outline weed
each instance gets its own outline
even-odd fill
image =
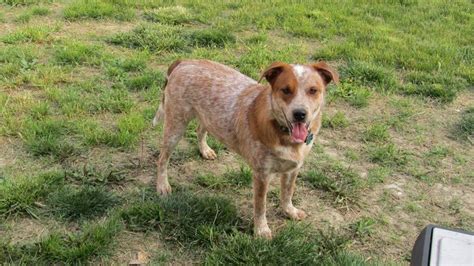
[[[160,72],[145,72],[145,73],[132,77],[130,77],[124,81],[125,87],[130,90],[145,90],[149,89],[154,86],[157,86],[161,88],[164,83],[165,79],[164,75]]]
[[[461,114],[461,119],[457,124],[455,128],[455,133],[454,133],[457,137],[461,139],[470,140],[471,144],[473,143],[474,135],[474,107],[470,107]]]
[[[366,142],[384,142],[388,140],[390,136],[388,130],[388,126],[384,124],[380,123],[376,123],[378,124],[373,124],[368,127],[363,134],[363,135],[362,139]]]
[[[55,59],[59,64],[66,65],[73,65],[86,64],[97,65],[101,63],[102,57],[101,47],[94,45],[90,45],[82,43],[75,41],[71,41],[64,44],[56,48],[55,55]]]
[[[408,161],[408,154],[402,150],[398,148],[392,143],[388,144],[382,145],[369,145],[367,148],[369,156],[370,162],[378,163],[384,166],[400,166],[405,165]]]
[[[62,185],[64,178],[64,174],[57,172],[49,172],[33,177],[16,178],[15,180],[7,179],[3,182],[0,182],[0,217],[7,218],[13,215],[22,214],[27,214],[34,217],[37,217],[35,204],[39,201]]]
[[[328,94],[328,101],[331,101],[332,99],[336,99],[340,98],[346,101],[351,105],[357,108],[362,108],[368,106],[369,99],[372,93],[366,88],[362,86],[356,85],[356,83],[343,82],[335,88],[330,88]]]
[[[343,112],[338,111],[338,112],[331,117],[329,117],[325,115],[323,115],[322,127],[326,128],[339,129],[346,128],[349,124],[349,122],[345,116]]]
[[[375,167],[368,170],[367,182],[369,186],[373,186],[375,184],[379,183],[383,183],[388,176],[389,176],[391,172],[389,168],[383,167]]]
[[[50,12],[51,11],[47,8],[39,6],[37,6],[28,10],[16,17],[15,21],[18,22],[22,23],[26,23],[30,21],[34,16],[45,16],[49,14]]]
[[[15,31],[5,35],[0,38],[1,41],[8,44],[15,44],[29,42],[35,43],[39,43],[44,42],[48,40],[52,32],[57,29],[46,26],[27,26],[27,27],[19,29]]]
[[[116,166],[112,165],[99,164],[101,165],[86,164],[81,168],[74,168],[66,170],[65,174],[67,179],[75,181],[79,183],[79,184],[91,186],[104,185],[110,186],[111,185],[118,185],[122,184],[127,181],[127,175],[125,171],[120,169]]]
[[[0,259],[7,262],[16,262],[21,261],[30,264],[54,264],[58,263],[75,264],[83,264],[92,257],[100,255],[107,255],[110,248],[114,241],[114,236],[121,230],[122,225],[117,217],[112,217],[107,220],[95,223],[90,223],[86,224],[81,232],[77,233],[70,233],[66,235],[57,233],[53,233],[35,243],[22,245],[0,245]]]
[[[193,17],[191,13],[185,7],[179,6],[172,6],[168,7],[162,7],[158,9],[144,12],[145,19],[151,22],[157,22],[165,24],[176,25],[188,23],[193,21]]]
[[[347,67],[341,69],[341,75],[345,76],[349,79],[355,82],[359,82],[365,86],[369,86],[382,91],[393,91],[397,89],[399,85],[396,79],[395,73],[381,66],[364,62],[355,61],[350,63]]]
[[[246,166],[241,166],[238,170],[234,169],[227,170],[223,175],[217,175],[210,173],[196,176],[196,183],[204,187],[215,189],[219,189],[230,186],[249,186],[252,182],[252,172],[250,168]]]
[[[360,238],[364,238],[369,236],[373,233],[373,229],[376,224],[375,220],[369,217],[364,217],[351,224],[350,226],[355,236],[359,237]]]
[[[123,6],[117,6],[110,2],[99,0],[79,0],[71,3],[65,7],[64,12],[64,18],[68,20],[93,19],[104,19],[109,18],[118,20],[123,21],[129,21],[135,18],[135,13],[133,10]]]
[[[260,238],[255,238],[249,235],[241,233],[236,233],[226,238],[223,244],[214,246],[208,255],[205,262],[206,265],[258,265],[262,264],[275,265],[285,265],[289,264],[308,265],[314,264],[329,265],[335,260],[340,260],[342,256],[349,256],[345,259],[352,262],[356,261],[363,265],[363,259],[355,260],[355,258],[348,255],[343,255],[342,251],[348,240],[347,236],[337,235],[333,230],[326,233],[321,231],[317,232],[310,230],[308,226],[291,223],[284,228],[271,240]]]
[[[197,184],[202,186],[205,187],[213,189],[219,189],[228,185],[228,181],[222,176],[220,176],[210,173],[206,173],[208,174],[202,174],[197,176],[195,180]]]
[[[183,51],[186,47],[186,42],[180,28],[161,25],[149,25],[145,24],[137,27],[130,32],[117,34],[109,38],[108,42],[115,45],[119,45],[124,47],[148,50],[159,53],[161,52],[174,51]]]
[[[335,162],[322,163],[321,162],[313,169],[303,175],[303,177],[312,187],[326,191],[332,194],[336,203],[345,204],[348,202],[355,202],[358,196],[358,191],[361,185],[361,181],[359,175],[350,169]]]
[[[22,134],[23,134],[26,147],[34,156],[42,156],[49,155],[59,160],[62,160],[79,152],[78,147],[73,144],[66,136],[71,133],[71,129],[67,122],[60,120],[45,119],[38,121],[28,120]]]
[[[206,29],[202,30],[194,31],[189,34],[189,43],[194,46],[211,47],[223,47],[227,44],[231,44],[236,42],[236,38],[232,33],[225,29]]]
[[[133,206],[129,209],[124,211],[122,216],[130,228],[141,231],[156,230],[158,225],[166,240],[174,240],[186,245],[208,245],[216,241],[218,236],[226,232],[232,231],[232,228],[240,223],[235,206],[228,200],[222,197],[210,196],[197,196],[187,192],[177,192],[165,198],[161,198],[153,203],[146,203],[145,208]]]
[[[160,225],[164,218],[163,210],[162,206],[158,203],[152,202],[143,202],[130,206],[126,208],[121,212],[121,216],[129,230],[138,232],[142,232],[158,230]]]
[[[120,199],[113,193],[108,191],[103,187],[82,186],[78,188],[75,188],[71,186],[66,186],[61,189],[49,195],[47,202],[53,214],[62,218],[69,220],[88,219],[102,216],[107,213],[105,212],[119,203]]]

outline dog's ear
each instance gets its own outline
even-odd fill
[[[324,62],[325,61],[321,61],[311,65],[320,75],[322,78],[325,84],[326,85],[330,83],[332,81],[336,84],[340,83],[339,82],[339,75],[336,70],[335,70]]]
[[[281,62],[274,62],[265,70],[263,72],[258,82],[260,83],[263,78],[264,78],[273,86],[274,83],[279,74],[281,74],[286,67],[288,67],[288,64]]]

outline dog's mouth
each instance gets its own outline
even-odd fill
[[[296,123],[292,123],[292,127],[291,134],[292,142],[298,143],[302,143],[305,142],[306,139],[308,134],[308,129],[305,123],[298,122]]]

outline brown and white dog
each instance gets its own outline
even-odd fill
[[[199,125],[197,134],[200,153],[206,159],[216,159],[216,153],[207,145],[206,138],[208,132],[228,147],[243,157],[253,170],[254,232],[257,236],[271,238],[271,231],[268,226],[266,216],[266,195],[271,177],[279,177],[281,184],[281,205],[284,211],[290,218],[298,220],[305,218],[307,213],[294,207],[292,203],[292,198],[295,188],[296,177],[305,157],[309,152],[313,143],[313,136],[317,134],[320,128],[326,87],[331,81],[338,82],[338,74],[324,62],[306,65],[292,64],[277,62],[269,66],[263,73],[261,79],[265,78],[271,86],[263,85],[233,69],[218,63],[206,60],[184,60],[175,62],[168,68],[168,77],[163,99],[153,122],[154,125],[164,116],[164,137],[157,165],[158,169],[156,189],[160,194],[165,195],[171,192],[167,174],[167,166],[171,153],[183,135],[189,122],[194,118],[198,119]]]

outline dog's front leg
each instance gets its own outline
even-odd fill
[[[254,234],[259,237],[270,238],[272,237],[270,228],[268,226],[266,216],[266,196],[269,184],[270,179],[270,175],[266,175],[262,173],[256,173],[253,179],[254,203]]]
[[[291,219],[296,220],[301,220],[306,217],[306,213],[302,210],[298,209],[293,206],[292,199],[295,189],[297,176],[298,174],[298,170],[288,173],[282,174],[280,179],[281,187],[281,206],[283,210]]]

